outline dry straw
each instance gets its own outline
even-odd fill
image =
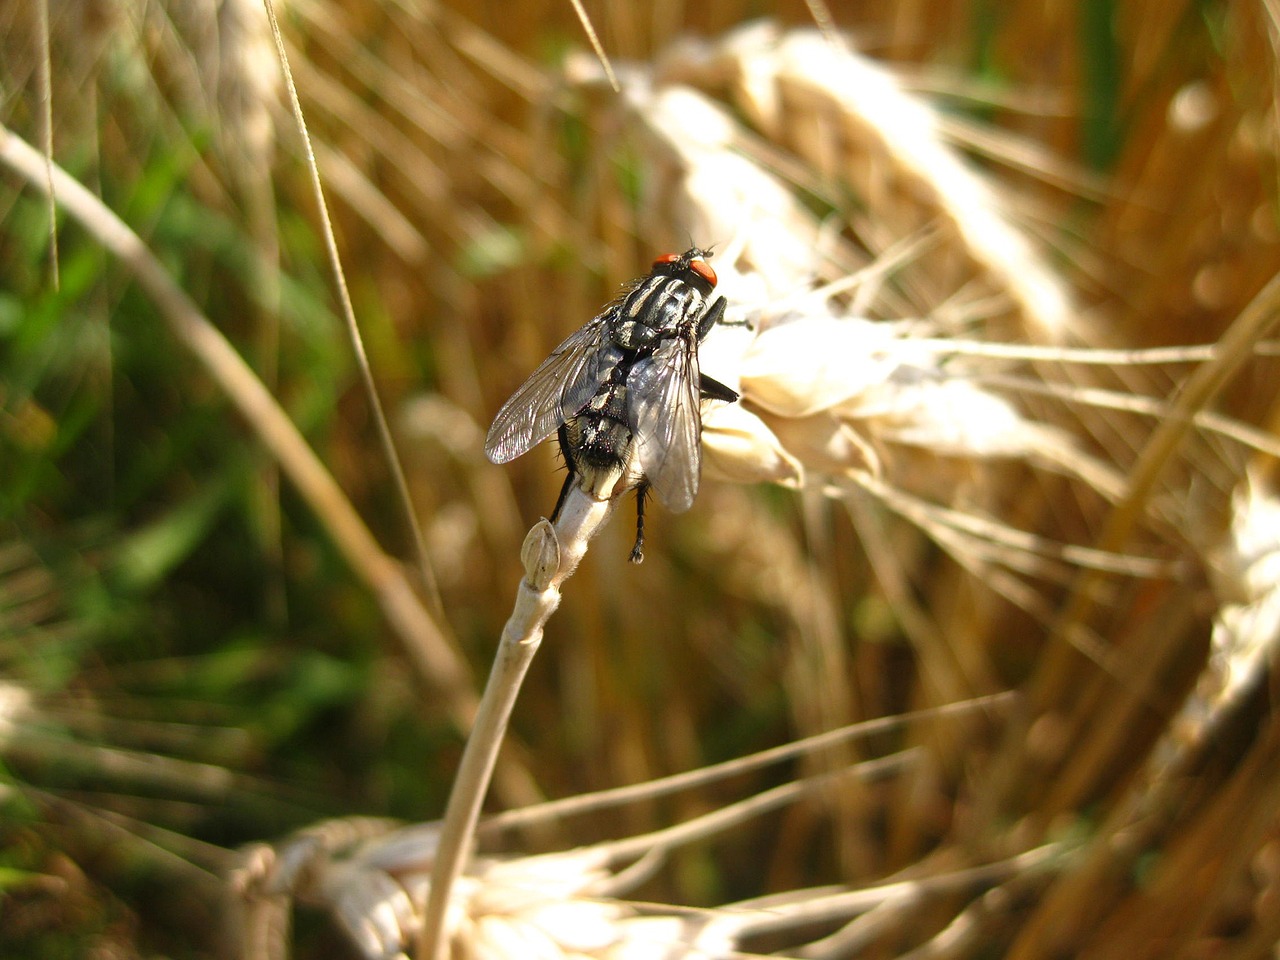
[[[1197,821],[1195,809],[1149,811],[1171,788],[1159,775],[1128,792],[1116,763],[1153,743],[1151,717],[1178,702],[1178,682],[1162,691],[1163,674],[1194,669],[1197,608],[1208,599],[1197,582],[1207,542],[1185,537],[1195,495],[1181,485],[1205,453],[1191,437],[1211,397],[1273,326],[1276,305],[1266,289],[1212,354],[1129,351],[1122,362],[1136,385],[1144,368],[1209,358],[1174,402],[1151,401],[1146,428],[1123,425],[1128,456],[1083,430],[1117,393],[1089,385],[1089,371],[1117,361],[1115,355],[1078,348],[1090,327],[1074,315],[1065,285],[1011,223],[1008,204],[943,141],[936,115],[882,69],[814,32],[785,33],[760,25],[707,46],[681,45],[651,72],[620,67],[623,117],[653,172],[641,206],[641,231],[724,240],[717,266],[735,318],[752,327],[718,331],[704,349],[705,370],[742,392],[742,403],[707,412],[704,439],[708,469],[725,480],[778,482],[845,501],[871,552],[885,514],[902,518],[1029,619],[1011,620],[957,579],[931,585],[927,609],[915,606],[901,537],[882,545],[881,587],[918,646],[926,697],[990,687],[993,629],[1040,621],[1051,641],[1022,713],[1007,724],[991,765],[992,780],[953,827],[951,857],[966,848],[1031,856],[1058,818],[1091,799],[1110,796],[1109,816],[1070,856],[1029,862],[1000,879],[1006,896],[985,898],[943,923],[931,902],[892,903],[824,938],[784,948],[789,955],[836,956],[905,936],[914,919],[929,915],[938,932],[907,956],[964,955],[986,943],[1008,942],[1019,957],[1060,951],[1075,938],[1102,948],[1088,933],[1103,915],[1128,950],[1163,922],[1189,934],[1205,931],[1211,911],[1182,915],[1175,863],[1189,870],[1211,842],[1222,842],[1227,808],[1266,799],[1273,787],[1245,764],[1237,792],[1202,808],[1204,819],[1171,851],[1163,902],[1114,913],[1084,899],[1099,882],[1123,898],[1124,871],[1158,846],[1175,823]],[[851,187],[871,211],[840,224],[813,215],[795,191],[838,181]],[[1045,493],[1060,481],[1076,492],[1080,515],[1043,523],[1052,503],[1013,496],[1017,477],[1039,477]],[[1229,843],[1237,855],[1214,876],[1240,869],[1275,818],[1253,805],[1249,833]],[[937,788],[950,764],[945,752],[903,776],[903,799]],[[1045,893],[1045,905],[1018,928],[1013,906],[1026,893]],[[1144,592],[1158,599],[1148,622],[1127,624],[1128,608]],[[988,612],[951,621],[944,611],[966,597]],[[594,66],[585,60],[570,67],[575,83],[592,85]],[[936,747],[964,742],[966,733],[935,730]],[[1246,448],[1269,449],[1269,441],[1233,427]],[[705,944],[709,956],[744,948],[741,941]],[[1001,821],[1021,808],[1029,815],[1012,833]],[[1056,607],[1054,583],[1076,601]],[[1264,730],[1252,763],[1270,753]],[[750,127],[724,108],[717,96],[735,104]],[[897,823],[905,840],[925,824]],[[685,949],[699,956],[700,943],[686,931]],[[1182,769],[1194,766],[1195,750],[1182,750]],[[837,799],[832,814],[858,810]],[[1089,678],[1072,691],[1069,675]]]
[[[391,255],[362,264],[432,335],[441,393],[414,404],[414,429],[443,453],[409,480],[425,514],[464,503],[450,603],[470,611],[494,591],[518,522],[548,508],[551,480],[523,463],[499,481],[479,459],[480,416],[558,340],[549,325],[577,326],[604,301],[591,276],[627,277],[654,252],[712,243],[731,322],[702,347],[703,368],[743,396],[704,415],[706,482],[688,523],[666,525],[642,579],[623,579],[603,551],[578,564],[614,504],[582,500],[526,537],[522,578],[494,672],[496,696],[477,708],[462,659],[257,380],[129,229],[18,137],[0,130],[0,159],[57,200],[128,265],[327,526],[461,727],[480,717],[443,826],[342,820],[251,851],[235,878],[247,957],[286,956],[292,900],[328,908],[366,957],[403,957],[417,938],[457,957],[724,957],[756,952],[802,957],[1267,957],[1280,937],[1280,731],[1272,705],[1276,637],[1275,360],[1267,356],[1277,317],[1273,94],[1235,74],[1275,76],[1275,6],[1234,4],[1215,35],[1230,55],[1204,61],[1204,77],[1165,74],[1185,24],[1155,0],[1117,12],[1111,41],[1130,59],[1115,97],[1135,119],[1112,185],[1036,159],[1063,145],[1075,102],[1059,117],[1003,117],[1048,146],[969,135],[1022,173],[997,181],[947,140],[960,126],[843,36],[763,22],[699,41],[680,36],[646,59],[614,60],[618,92],[592,57],[571,57],[559,74],[522,60],[515,41],[534,13],[515,5],[493,36],[455,13],[387,3],[384,44],[362,43],[363,22],[346,6],[299,3],[284,26],[326,185],[351,202],[339,225]],[[653,782],[481,818],[490,773],[521,772],[522,757],[497,757],[508,718],[526,711],[588,746],[552,752],[536,720],[544,783]],[[764,760],[698,771],[697,726],[773,698],[771,727],[801,737],[773,781],[750,780]],[[246,38],[215,88],[259,161],[280,148],[264,121],[281,116],[274,85],[245,73],[264,37],[246,6],[228,5],[228,34]],[[1071,5],[1046,4],[1011,14],[1009,62],[1066,91],[1077,89],[1061,39],[1078,35]],[[728,883],[754,872],[753,894],[681,898],[678,879],[711,843]],[[557,621],[556,688],[520,683],[574,569]],[[1089,222],[1051,258],[1026,227],[1047,223]],[[0,728],[8,750],[33,701],[15,686]],[[307,39],[333,44],[341,63],[302,54]],[[265,207],[269,184],[248,177],[239,189]],[[692,769],[676,782],[647,775],[662,764]],[[1087,182],[1091,211],[1059,187]],[[552,278],[545,266],[568,252],[574,268]],[[860,725],[880,714],[903,714],[890,728]],[[787,489],[785,499],[746,490],[765,483]],[[744,869],[741,849],[768,859]]]
[[[1048,624],[1111,682],[1138,675],[1085,620],[1085,607],[1061,620],[1043,585],[1101,584],[1188,582],[1197,566],[1169,525],[1188,504],[1157,501],[1143,485],[1141,455],[1136,478],[1094,452],[1066,415],[1037,416],[1016,397],[1046,392],[1087,411],[1098,399],[1072,372],[1113,362],[1115,356],[1071,347],[1018,346],[1027,340],[1071,343],[1084,326],[1073,318],[1066,288],[1012,224],[996,192],[946,146],[935,114],[881,69],[818,34],[753,27],[710,47],[681,46],[652,73],[622,67],[620,104],[655,172],[641,209],[670,231],[727,239],[716,264],[735,319],[749,325],[716,332],[703,350],[704,370],[742,392],[742,403],[709,410],[703,421],[709,472],[739,482],[773,482],[851,502],[855,517],[866,517],[864,501],[907,521],[1008,602]],[[501,883],[481,859],[469,868],[452,895],[460,914],[428,914],[428,924],[442,919],[461,955],[508,955],[516,944],[538,943],[547,954],[721,956],[745,949],[753,932],[792,932],[780,899],[768,901],[773,926],[742,904],[699,914],[694,923],[656,916],[634,929],[630,911],[605,900],[578,907],[539,896],[499,918],[485,890],[502,901]],[[1077,850],[1038,846],[1047,822],[1010,836],[992,820],[967,825],[974,841],[1013,853],[1012,858],[970,868],[1013,891],[1051,889],[1057,902],[1067,902],[1135,811],[1121,803],[1112,822]],[[1097,544],[1063,542],[1000,519],[1011,506],[998,480],[1011,463],[1059,476],[1094,498],[1093,517],[1117,503],[1145,538],[1103,533]],[[824,894],[794,889],[784,902],[836,924],[839,932],[785,948],[789,955],[844,956],[878,939],[903,934],[919,911],[927,914],[951,875],[940,870],[855,920],[823,912]],[[845,174],[875,211],[874,220],[849,222],[859,247],[798,203],[787,173],[757,138],[785,147],[819,183]],[[938,627],[920,626],[920,651],[934,694],[979,689],[995,679],[942,646],[957,640]],[[997,898],[977,901],[918,950],[930,956],[979,947],[983,930],[1006,923],[1007,905]],[[1047,810],[1079,801],[1128,740],[1113,734],[1084,742]],[[550,909],[599,935],[588,945],[518,913]],[[1153,408],[1175,424],[1192,422],[1209,394],[1197,394],[1194,377],[1179,406]],[[1152,673],[1111,709],[1135,716],[1152,705]],[[1196,350],[1174,355],[1130,351],[1124,362],[1138,366],[1195,359]],[[1240,355],[1225,344],[1199,379],[1225,374]],[[1272,312],[1265,295],[1243,337],[1256,344]],[[754,123],[748,130],[701,88],[722,91]],[[1025,951],[1043,943],[1044,927],[1033,919],[1020,940]],[[574,83],[592,86],[594,66],[585,60],[570,67]],[[1013,798],[994,791],[983,798],[990,818]],[[927,763],[902,778],[928,784],[937,777]],[[1025,715],[1006,725],[1006,734],[1035,729]],[[1066,368],[1068,377],[1045,379],[1047,363]],[[1165,450],[1157,430],[1146,451]],[[1021,776],[1042,760],[1032,754]]]
[[[709,910],[626,900],[625,894],[646,881],[683,845],[709,840],[813,796],[843,780],[872,783],[897,775],[921,758],[915,750],[847,767],[838,774],[787,783],[653,833],[543,855],[472,855],[465,876],[455,879],[448,918],[453,956],[478,957],[524,956],[617,958],[655,956],[723,957],[744,951],[751,938],[768,935],[794,938],[817,923],[833,923],[964,890],[982,889],[1017,875],[1037,873],[1064,853],[1056,844],[1002,862],[844,892],[829,888],[802,890]],[[422,927],[419,909],[442,841],[438,823],[399,828],[387,822],[350,819],[315,826],[275,847],[259,846],[246,851],[232,881],[246,912],[245,929],[261,928],[281,897],[293,897],[327,907],[366,957],[403,957]],[[570,819],[711,785],[718,781],[906,727],[928,717],[923,714],[868,722],[684,775],[514,811],[480,823],[480,838],[492,838],[514,828]],[[1007,694],[927,712],[931,715],[954,717],[1008,706]]]

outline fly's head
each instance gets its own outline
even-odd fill
[[[654,275],[662,275],[676,277],[696,288],[705,296],[709,296],[717,284],[717,274],[707,261],[711,254],[710,250],[693,247],[681,254],[670,253],[654,260],[652,271]]]

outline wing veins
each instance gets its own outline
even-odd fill
[[[492,462],[499,464],[515,459],[556,431],[559,426],[579,412],[601,386],[617,358],[617,348],[607,343],[609,310],[606,310],[567,338],[549,355],[500,409],[486,437],[485,453]]]
[[[687,338],[689,334],[665,341],[652,355],[637,362],[628,379],[628,410],[629,424],[636,441],[641,469],[661,501],[675,513],[690,508],[697,492],[700,475],[700,451],[699,366],[695,347]]]

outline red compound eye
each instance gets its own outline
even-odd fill
[[[703,259],[698,258],[690,261],[689,265],[689,269],[713,287],[717,284],[718,280],[717,276],[713,268]]]
[[[655,267],[667,265],[677,262],[682,255],[674,253],[670,253],[657,258],[653,263],[654,268]]]

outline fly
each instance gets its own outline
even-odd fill
[[[698,346],[725,313],[725,298],[710,299],[718,278],[707,261],[710,251],[694,247],[681,254],[669,254],[655,260],[650,274],[632,282],[598,315],[561,343],[501,408],[486,437],[485,454],[498,465],[514,459],[556,432],[568,473],[550,520],[556,520],[570,490],[576,485],[601,501],[634,487],[637,497],[636,539],[629,559],[637,564],[643,560],[645,498],[650,489],[674,513],[690,508],[700,480],[700,400],[706,398],[732,402],[739,398],[734,390],[699,372]]]

